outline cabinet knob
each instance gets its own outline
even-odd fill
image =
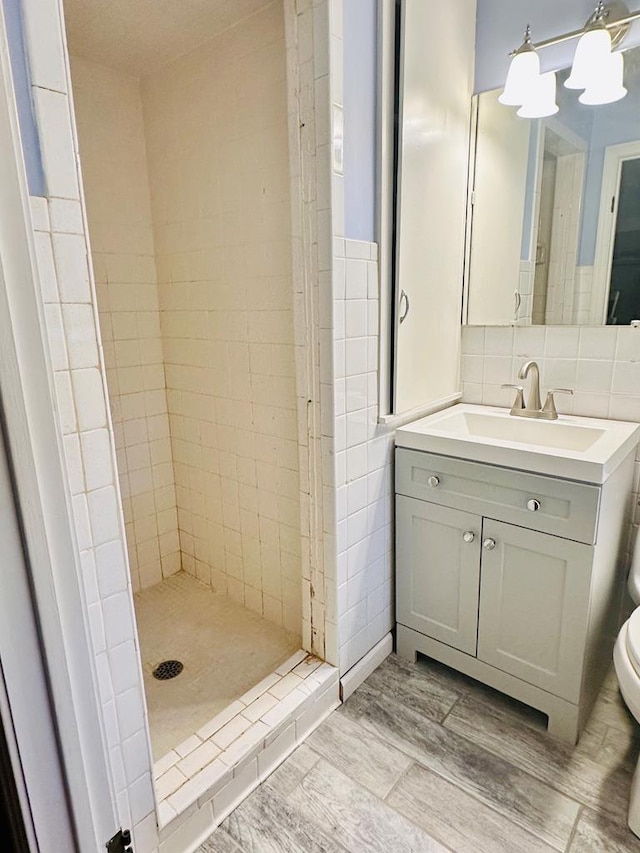
[[[471,543],[474,541],[475,537],[475,533],[471,531],[466,531],[463,535],[463,539],[465,543]]]
[[[536,499],[530,499],[527,503],[527,507],[529,511],[536,512],[540,509],[541,505],[540,501]]]
[[[483,541],[483,548],[487,550],[491,550],[495,549],[496,545],[496,543],[494,539],[488,538]]]
[[[427,482],[430,487],[434,488],[438,486],[440,482],[439,477],[433,475],[428,478]]]

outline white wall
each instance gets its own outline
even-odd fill
[[[168,397],[183,568],[256,612],[298,634],[301,626],[301,551],[293,312],[293,294],[284,23],[282,2],[275,3],[141,82],[142,88]]]
[[[163,358],[141,96],[138,80],[126,74],[73,57],[72,78],[93,265],[109,393],[109,402],[114,428],[133,589],[149,586],[180,570],[181,560]]]
[[[344,64],[343,88],[345,117],[344,132],[345,188],[345,236],[355,240],[371,241],[376,238],[377,144],[377,24],[378,0],[348,0],[341,11],[343,18],[343,55],[339,61]]]

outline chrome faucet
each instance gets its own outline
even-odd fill
[[[540,399],[539,366],[535,361],[529,360],[522,365],[518,373],[518,379],[525,380],[531,372],[531,380],[530,391],[525,410],[531,412],[539,412],[542,408]]]
[[[526,405],[524,397],[524,389],[522,385],[504,384],[502,388],[512,388],[516,390],[516,397],[510,412],[511,416],[552,420],[557,419],[558,415],[555,404],[554,394],[560,393],[572,395],[573,391],[569,389],[552,389],[548,391],[544,405],[541,405],[540,390],[540,376],[538,364],[532,359],[523,364],[518,373],[518,379],[525,380],[531,373],[531,385]]]

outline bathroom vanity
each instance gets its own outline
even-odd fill
[[[438,660],[546,713],[551,734],[574,743],[590,712],[612,658],[624,585],[624,557],[633,466],[640,429],[639,425],[566,416],[552,422],[519,422],[505,410],[461,404],[396,431],[396,517],[397,651],[400,656],[414,661],[418,652]]]

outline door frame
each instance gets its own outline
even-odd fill
[[[71,499],[65,475],[63,451],[57,420],[32,229],[29,202],[4,15],[0,7],[0,144],[3,155],[0,162],[0,256],[3,274],[0,278],[0,392],[4,405],[4,435],[36,623],[43,655],[40,662],[50,698],[62,781],[70,811],[69,820],[81,851],[100,850],[118,829],[115,792],[109,766],[81,578],[79,553],[72,523]],[[9,703],[15,702],[16,684],[6,681]],[[17,740],[21,752],[30,748],[28,742]],[[28,792],[30,780],[24,778]]]
[[[598,219],[598,224],[595,253],[591,310],[591,320],[593,324],[602,325],[606,324],[611,280],[611,272],[619,198],[619,189],[622,166],[625,161],[640,158],[640,141],[608,146],[605,150]],[[612,197],[614,202],[612,207],[611,202]]]
[[[379,248],[379,281],[380,295],[378,409],[380,423],[390,422],[394,419],[393,393],[393,380],[396,314],[394,273],[395,263],[395,206],[393,201],[395,193],[395,159],[397,154],[396,137],[394,130],[397,76],[396,71],[397,56],[396,45],[396,0],[380,0],[378,7],[377,29],[378,33],[377,109],[377,189],[376,236]]]
[[[4,806],[9,813],[6,818],[15,831],[21,836],[19,852],[37,850],[36,831],[21,763],[21,759],[6,691],[1,662],[0,665],[0,795],[5,801],[9,798],[12,801]],[[15,827],[19,822],[21,826]]]

